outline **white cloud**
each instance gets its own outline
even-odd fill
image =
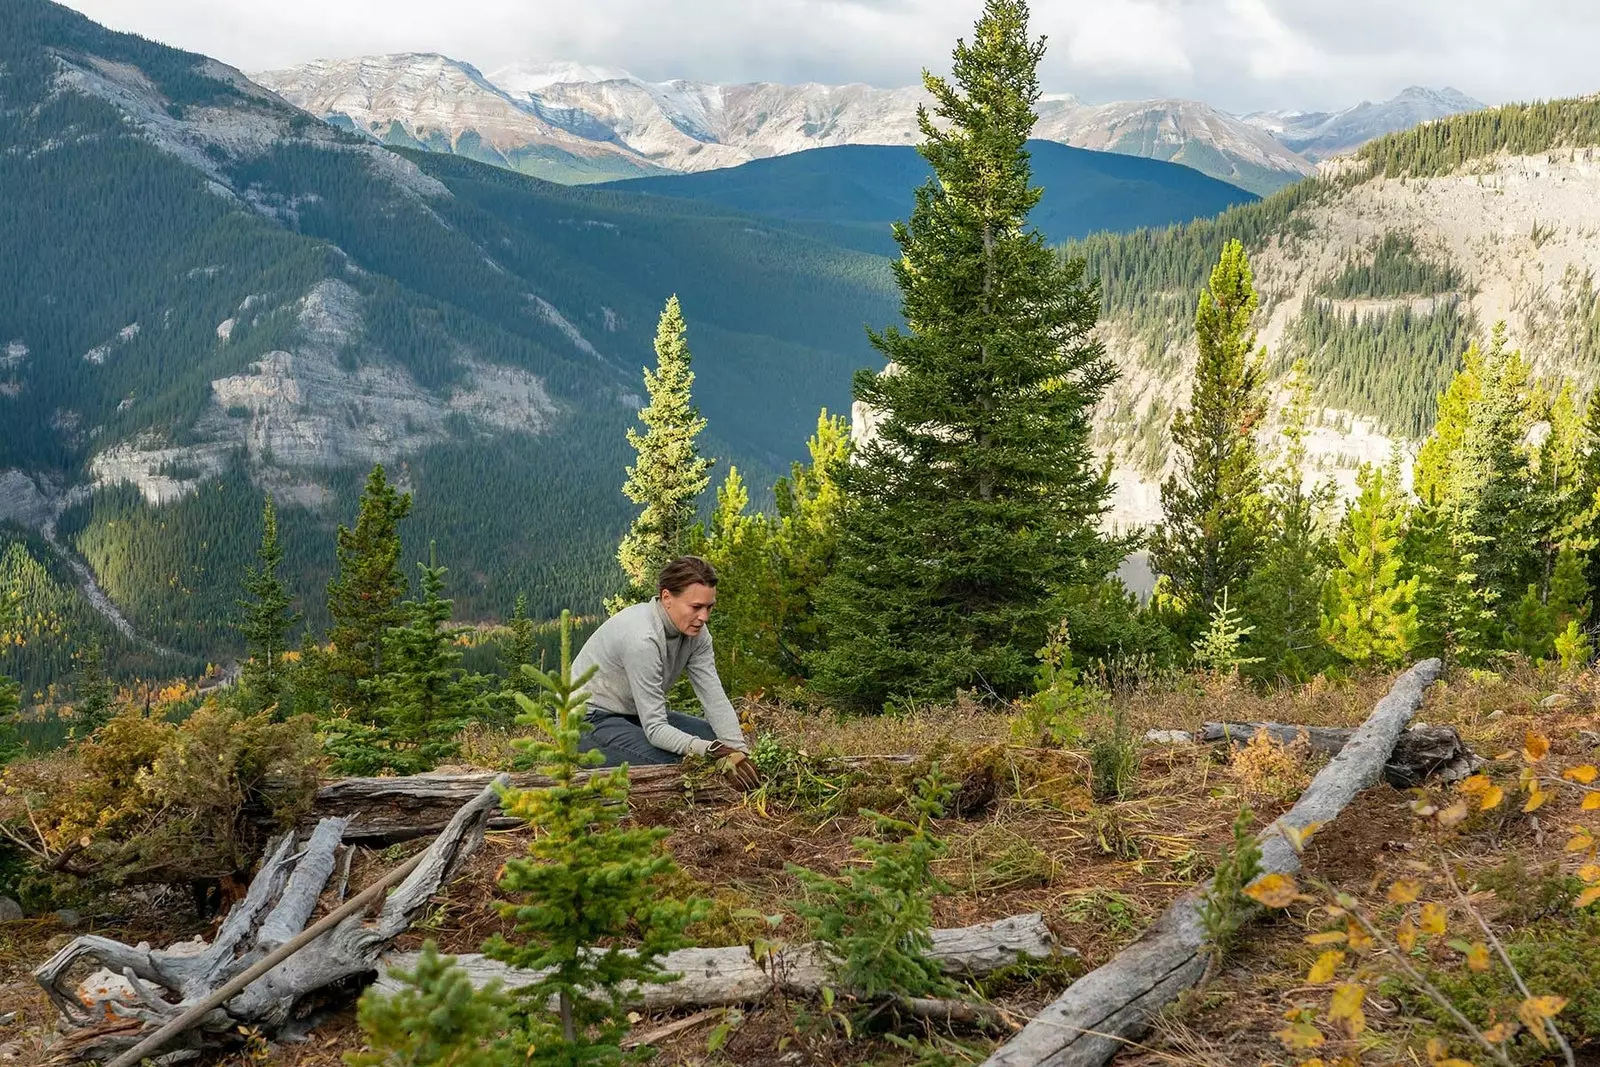
[[[944,73],[955,38],[969,34],[982,0],[451,0],[68,0],[93,18],[256,71],[314,59],[399,51],[437,51],[488,69],[518,61],[564,59],[626,68],[651,79],[864,81],[883,86],[912,84],[923,67]],[[1600,50],[1600,5],[1590,0],[1125,0],[1033,0],[1033,28],[1051,39],[1041,77],[1046,91],[1075,93],[1087,101],[1189,95],[1235,111],[1274,107],[1332,107],[1389,96],[1410,84],[1451,85],[1489,102],[1584,93],[1600,89],[1592,57]]]
[[[1074,25],[1062,35],[1068,44],[1065,50],[1068,69],[1098,74],[1149,76],[1153,79],[1175,76],[1186,78],[1194,68],[1184,47],[1182,15],[1148,0],[1107,0],[1091,4],[1073,5]],[[1049,24],[1050,8],[1035,16],[1037,27],[1056,38]]]

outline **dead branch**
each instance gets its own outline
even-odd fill
[[[1023,1030],[986,1060],[983,1067],[1103,1067],[1127,1044],[1144,1034],[1154,1013],[1197,982],[1205,970],[1200,912],[1204,886],[1180,897],[1150,929],[1108,963],[1076,981],[1056,1001],[1038,1014]],[[1291,810],[1277,822],[1296,828],[1332,821],[1359,792],[1377,782],[1400,734],[1421,705],[1425,689],[1441,674],[1441,662],[1432,658],[1419,663],[1397,679],[1387,695],[1315,778]],[[1262,872],[1292,874],[1300,869],[1300,857],[1273,825],[1261,834]]]

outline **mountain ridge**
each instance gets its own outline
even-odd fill
[[[923,87],[878,88],[860,83],[846,85],[755,83],[720,85],[681,79],[651,83],[616,68],[597,69],[569,63],[504,67],[485,76],[504,103],[491,109],[486,94],[463,89],[457,101],[424,95],[416,86],[453,65],[462,80],[472,65],[435,54],[404,53],[330,60],[251,75],[300,107],[380,140],[406,138],[437,150],[451,150],[558,180],[594,180],[609,167],[615,179],[659,171],[690,172],[731,166],[768,156],[842,144],[914,144],[921,140],[915,118],[917,105],[932,103]],[[1068,94],[1054,93],[1041,97],[1036,138],[1178,162],[1257,193],[1270,191],[1312,172],[1313,165],[1253,126],[1199,102],[1163,100],[1087,105]],[[551,153],[571,152],[576,162],[562,166]],[[548,138],[542,131],[555,124],[564,136]]]

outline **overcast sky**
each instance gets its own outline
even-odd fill
[[[68,0],[69,5],[116,29],[132,31],[254,71],[325,58],[403,51],[437,51],[488,70],[511,62],[561,60],[619,66],[652,80],[865,82],[886,87],[913,83],[924,65],[943,74],[955,38],[969,32],[982,0]],[[1042,74],[1045,91],[1071,92],[1090,102],[1161,96],[1196,98],[1234,112],[1271,108],[1336,108],[1364,99],[1383,100],[1408,85],[1453,86],[1490,104],[1600,91],[1600,4],[1593,0],[1034,0],[1032,28],[1050,39]]]

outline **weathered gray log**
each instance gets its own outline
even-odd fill
[[[437,832],[459,806],[478,794],[495,775],[488,772],[432,773],[407,776],[341,779],[324,783],[319,789],[307,819],[346,818],[349,822],[343,838],[347,841],[392,841]],[[631,802],[684,797],[686,786],[682,765],[640,766],[629,770]],[[842,770],[870,768],[875,765],[906,765],[921,758],[914,755],[839,757],[825,762]],[[695,782],[695,789],[720,802],[740,795],[718,775],[710,774]],[[531,772],[508,775],[509,784],[517,788],[532,788],[551,784],[548,778]],[[520,820],[498,816],[490,818],[490,828],[520,826]]]
[[[683,949],[668,954],[663,961],[664,972],[680,975],[674,981],[631,988],[628,999],[633,1006],[652,1012],[695,1006],[714,1006],[760,1002],[777,988],[791,995],[814,995],[829,981],[825,961],[811,945],[791,947],[773,959],[757,961],[747,946]],[[929,956],[951,975],[978,976],[1024,960],[1049,958],[1056,950],[1051,934],[1040,913],[1031,913],[969,927],[933,931],[933,944]],[[538,980],[539,972],[517,969],[475,953],[456,957],[476,987],[497,979],[507,989],[523,988]],[[376,983],[380,989],[392,991],[400,985],[387,973],[390,967],[414,969],[419,955],[413,952],[390,952],[379,961],[384,970]]]
[[[1453,726],[1414,726],[1402,732],[1383,769],[1383,780],[1397,788],[1414,788],[1432,777],[1450,783],[1475,772],[1485,762],[1470,751]],[[1355,732],[1353,728],[1341,728],[1272,723],[1208,723],[1203,724],[1195,740],[1215,744],[1245,745],[1258,733],[1264,731],[1275,740],[1285,745],[1292,744],[1304,735],[1312,754],[1331,756],[1337,754]]]
[[[1179,898],[1137,941],[1099,968],[1074,982],[1063,994],[985,1061],[984,1067],[1103,1067],[1128,1043],[1146,1033],[1153,1014],[1199,980],[1205,971],[1200,911],[1204,886]],[[1363,724],[1318,774],[1291,810],[1260,835],[1263,873],[1295,873],[1300,867],[1299,855],[1277,829],[1278,824],[1298,828],[1332,821],[1360,791],[1376,783],[1400,734],[1420,706],[1426,689],[1442,671],[1438,659],[1420,662],[1401,676]]]
[[[337,911],[301,935],[332,873],[344,821],[335,817],[321,822],[298,853],[292,833],[275,842],[242,902],[228,914],[211,946],[189,941],[162,951],[94,936],[77,937],[33,972],[72,1030],[62,1047],[81,1058],[102,1059],[127,1052],[160,1029],[183,1019],[180,1054],[220,1044],[223,1035],[248,1025],[275,1032],[304,999],[336,983],[374,970],[382,951],[419,916],[435,892],[481,843],[488,816],[501,806],[493,780],[463,806],[428,849],[407,865],[411,871],[384,901],[375,922],[364,920],[368,907],[351,900],[351,913],[339,922]],[[99,989],[85,1001],[70,974],[85,961],[105,969],[90,979]]]

